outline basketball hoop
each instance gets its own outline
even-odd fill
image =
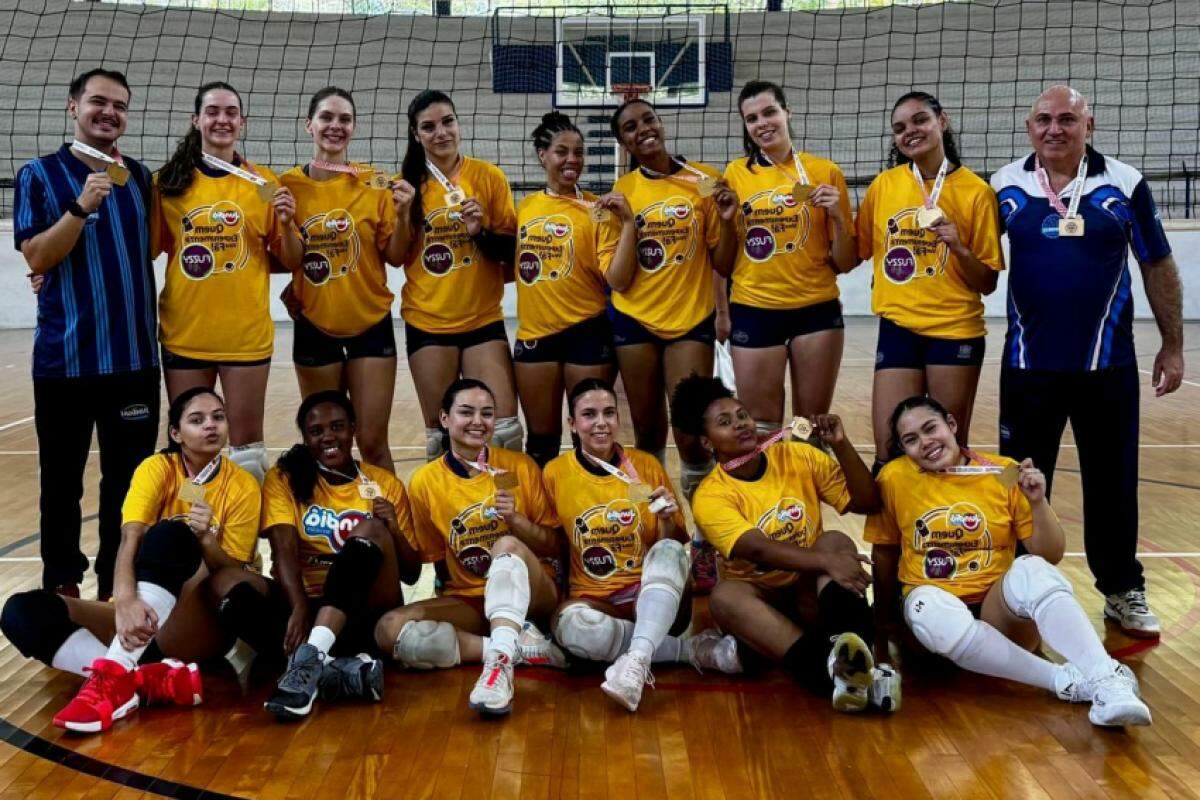
[[[625,102],[635,100],[644,95],[650,92],[652,87],[648,84],[624,83],[622,84],[613,84],[611,89],[612,93],[621,96]]]

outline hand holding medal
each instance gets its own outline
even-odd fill
[[[1007,484],[1006,489],[1014,485],[1019,486],[1021,492],[1033,505],[1046,500],[1047,481],[1042,471],[1036,468],[1032,460],[1027,458],[1019,466],[1016,471],[1015,484]],[[1005,482],[1002,476],[1001,483]]]
[[[407,181],[402,178],[392,184],[392,196],[394,208],[399,218],[403,219],[407,219],[411,207],[416,195],[415,188]]]
[[[610,192],[599,197],[595,202],[594,208],[608,211],[622,225],[633,222],[635,217],[626,197],[618,192]]]
[[[944,157],[935,178],[932,191],[926,192],[923,178],[920,169],[915,161],[910,162],[910,167],[924,200],[923,206],[916,211],[916,224],[923,229],[931,229],[945,219],[945,214],[937,205],[944,186],[949,167],[949,160]]]
[[[118,186],[125,186],[131,173],[124,165],[123,160],[114,145],[113,150],[114,155],[110,155],[75,139],[69,149],[106,164],[103,173],[110,179],[112,183]]]
[[[470,198],[461,203],[461,218],[468,234],[472,237],[479,235],[484,228],[484,214],[483,207],[476,198]]]

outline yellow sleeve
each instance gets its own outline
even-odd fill
[[[244,472],[236,475],[235,480],[230,482],[229,490],[231,495],[228,499],[220,533],[220,541],[221,549],[232,558],[243,563],[249,563],[255,555],[259,526],[262,498],[262,491],[254,477]]]
[[[1032,510],[1029,501],[1016,485],[1009,492],[1009,505],[1014,533],[1018,539],[1025,540],[1033,535],[1033,525]]]
[[[614,215],[606,222],[598,223],[593,226],[595,233],[595,247],[599,271],[602,275],[607,273],[612,263],[621,235],[621,226]]]
[[[969,239],[963,243],[976,257],[994,271],[1003,271],[1005,267],[1003,254],[1000,241],[998,200],[994,192],[988,186],[988,190],[979,192],[972,206],[972,226],[968,233]]]
[[[384,496],[395,508],[397,524],[401,534],[410,547],[421,553],[420,543],[414,529],[412,510],[408,496],[401,481],[389,472],[383,471],[379,481]]]
[[[705,243],[709,250],[715,248],[720,240],[720,230],[721,221],[716,203],[712,197],[699,198],[698,203],[703,207],[703,218],[705,226]],[[710,169],[705,172],[713,172],[717,178],[721,175]]]
[[[269,528],[278,525],[290,525],[298,530],[300,526],[296,518],[296,505],[287,479],[277,466],[267,471],[262,488],[262,501],[260,531],[265,531]]]
[[[842,171],[836,164],[831,167],[831,183],[839,192],[839,205],[844,220],[849,221],[853,219],[848,188]],[[833,241],[833,222],[829,221],[829,232],[830,240]],[[849,232],[852,237],[857,237],[857,232],[851,224]]]
[[[855,218],[855,226],[858,254],[860,261],[872,258],[874,250],[873,233],[873,208],[878,177],[869,187]]]
[[[522,512],[532,521],[540,525],[553,528],[559,527],[556,509],[544,486],[541,471],[532,459],[522,459],[518,469],[520,473],[521,488],[524,493],[525,507]]]
[[[702,486],[695,494],[692,505],[694,520],[706,539],[726,558],[730,558],[733,549],[739,539],[747,533],[757,528],[756,523],[743,516],[738,510],[732,498],[725,497],[723,493],[713,487],[707,490]]]
[[[514,200],[510,185],[499,168],[493,166],[489,173],[488,187],[489,193],[487,208],[488,222],[488,229],[494,233],[511,235],[515,235],[517,228],[517,220]]]
[[[872,544],[891,545],[897,545],[901,543],[901,533],[894,515],[894,497],[886,481],[876,480],[882,500],[880,510],[867,516],[863,534],[864,540]]]
[[[276,255],[280,252],[283,235],[283,229],[270,202],[264,203],[265,211],[265,216],[263,228],[264,232],[264,243],[267,250]],[[273,171],[255,164],[254,169],[262,177],[281,185],[278,177]],[[293,227],[298,224],[294,219],[292,223]]]
[[[835,508],[840,513],[844,513],[851,500],[844,474],[836,460],[817,448],[805,445],[799,445],[806,448],[805,452],[820,499],[827,504]]]
[[[414,535],[423,559],[427,564],[446,559],[446,540],[432,520],[428,498],[426,497],[425,482],[418,473],[411,482],[409,495]]]
[[[156,454],[142,461],[135,471],[122,507],[122,524],[137,523],[152,525],[159,521],[161,510],[164,506],[164,495],[171,466],[169,458]]]
[[[376,230],[376,247],[382,254],[396,228],[397,220],[391,192],[378,190],[380,196],[378,206],[378,222]]]

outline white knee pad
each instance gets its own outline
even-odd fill
[[[522,451],[522,446],[524,430],[517,416],[498,418],[495,423],[492,444],[498,447],[518,452]]]
[[[569,606],[560,613],[554,633],[555,637],[563,647],[576,657],[595,661],[612,662],[623,653],[627,627],[632,630],[632,623],[612,617],[583,603],[577,603]]]
[[[690,568],[690,560],[682,544],[672,539],[663,539],[654,544],[647,553],[642,565],[641,587],[643,591],[653,587],[669,592],[679,601],[682,597],[682,593]]]
[[[489,619],[503,619],[511,622],[520,627],[525,622],[531,595],[528,570],[523,560],[518,556],[508,553],[501,553],[493,558],[486,578],[485,591],[485,616]]]
[[[1027,554],[1016,559],[1002,580],[1003,597],[1010,610],[1019,617],[1033,619],[1038,605],[1055,594],[1062,592],[1073,594],[1072,586],[1057,568],[1039,556]]]
[[[261,484],[269,467],[268,453],[264,442],[259,442],[237,446],[229,445],[229,458],[256,478],[257,481]]]
[[[433,461],[440,457],[445,451],[444,446],[443,431],[439,428],[425,428],[425,434],[426,456],[427,461]]]
[[[456,629],[449,622],[429,620],[409,620],[402,628],[393,646],[393,657],[404,666],[419,669],[449,668],[460,664],[460,653]]]
[[[781,428],[780,423],[774,422],[755,421],[755,426],[756,434],[761,438],[769,436]]]
[[[949,657],[970,634],[976,621],[963,601],[946,591],[934,586],[925,585],[914,588],[908,595],[904,604],[904,619],[920,643],[930,652]]]
[[[694,463],[690,462],[681,462],[680,477],[680,487],[684,496],[690,503],[696,489],[704,478],[711,472],[715,465],[711,459],[705,462]]]

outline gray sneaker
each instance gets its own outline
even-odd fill
[[[319,698],[324,701],[348,699],[360,699],[376,702],[382,701],[384,681],[382,660],[375,659],[364,652],[354,656],[342,657],[326,662],[321,671],[318,682]]]
[[[1066,702],[1075,703],[1091,702],[1093,698],[1095,683],[1085,679],[1082,672],[1073,664],[1068,662],[1061,665],[1055,679],[1055,693],[1058,698]],[[1140,687],[1137,677],[1127,665],[1117,662],[1111,673],[1127,682],[1137,697],[1141,697]]]
[[[318,685],[323,667],[320,651],[313,645],[305,643],[294,652],[289,660],[288,668],[278,683],[277,689],[265,704],[265,708],[281,721],[301,719],[310,713],[318,691]]]
[[[1133,589],[1107,596],[1104,611],[1105,616],[1116,621],[1125,634],[1136,638],[1158,638],[1161,631],[1160,621],[1149,609],[1144,589]]]

